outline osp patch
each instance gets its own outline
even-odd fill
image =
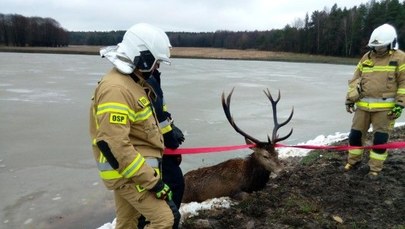
[[[110,116],[110,123],[116,124],[120,124],[124,125],[127,124],[127,115],[120,114],[116,113],[111,113]]]

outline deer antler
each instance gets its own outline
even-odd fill
[[[276,100],[274,100],[270,93],[269,89],[263,91],[270,101],[272,106],[274,126],[272,134],[272,138],[268,137],[268,144],[273,145],[278,142],[286,139],[294,132],[292,127],[290,131],[286,136],[280,138],[277,133],[278,129],[282,127],[288,123],[292,118],[294,112],[293,108],[288,119],[281,123],[278,122],[277,113],[277,104],[280,99],[280,91],[278,92],[278,96]],[[230,112],[230,103],[231,97],[235,88],[233,88],[225,100],[225,92],[222,93],[222,105],[227,119],[231,125],[235,130],[237,132],[257,145],[267,145],[267,144],[256,139],[240,129],[236,124]]]
[[[225,94],[223,91],[222,96],[222,103],[223,109],[227,119],[236,132],[237,132],[246,138],[257,144],[260,144],[261,142],[255,138],[246,133],[239,128],[234,121],[234,120],[230,112],[230,103],[231,97],[235,88],[233,88],[225,100]]]
[[[286,135],[283,137],[279,138],[278,134],[277,133],[278,129],[287,124],[292,118],[294,111],[293,107],[292,110],[288,119],[281,123],[278,123],[277,112],[277,103],[279,102],[280,98],[280,91],[278,91],[278,96],[276,100],[274,100],[269,90],[268,88],[267,91],[265,89],[264,92],[270,101],[272,106],[273,116],[274,125],[271,141],[268,137],[269,143],[274,144],[280,141],[287,139],[292,134],[293,130],[293,128],[291,128],[290,132]]]

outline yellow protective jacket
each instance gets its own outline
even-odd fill
[[[400,50],[390,50],[388,54],[383,56],[378,56],[371,51],[367,53],[362,57],[357,66],[353,78],[349,82],[349,87],[345,102],[351,102],[356,103],[357,108],[368,111],[375,111],[390,110],[396,104],[401,105],[405,107],[405,53]],[[359,92],[358,97],[349,96],[355,89]]]
[[[91,106],[90,117],[90,133],[93,143],[93,153],[96,160],[100,175],[105,184],[108,189],[116,189],[125,184],[132,183],[138,187],[150,189],[156,184],[161,175],[152,168],[159,166],[147,161],[156,161],[162,157],[164,147],[163,142],[163,138],[159,128],[157,120],[153,112],[151,103],[148,95],[145,90],[151,91],[144,83],[143,79],[138,79],[137,83],[128,75],[123,75],[114,68],[103,77],[95,90]],[[97,144],[101,142],[106,142],[119,167],[114,169],[107,156],[103,154]]]

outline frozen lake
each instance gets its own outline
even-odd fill
[[[111,67],[108,61],[95,56],[74,55],[8,53],[0,53],[0,150],[0,200],[1,204],[0,221],[0,228],[95,228],[114,219],[113,195],[101,184],[92,155],[88,130],[88,123],[90,98],[97,82]],[[161,65],[163,86],[168,107],[177,124],[187,136],[183,147],[200,147],[244,144],[243,138],[233,130],[224,116],[220,100],[223,91],[229,92],[232,88],[236,87],[233,97],[231,111],[237,124],[248,133],[259,139],[265,140],[272,130],[271,105],[262,90],[268,87],[274,96],[278,96],[276,91],[281,90],[281,99],[278,105],[279,113],[279,121],[284,121],[294,106],[294,115],[292,121],[279,131],[280,135],[286,134],[293,127],[293,136],[281,143],[290,145],[305,142],[318,136],[350,131],[351,116],[344,109],[344,99],[348,80],[352,76],[355,66],[324,64],[312,64],[277,62],[185,59],[174,59],[171,66]],[[182,167],[184,172],[202,166],[215,164],[228,158],[247,156],[249,149],[230,152],[184,156]]]

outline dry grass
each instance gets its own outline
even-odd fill
[[[256,50],[238,50],[232,49],[210,48],[177,47],[174,47],[171,52],[173,58],[193,58],[216,59],[229,59],[252,60],[277,61],[304,62],[329,63],[338,64],[356,64],[358,60],[353,58],[345,58],[337,57],[302,54],[283,52],[260,51]],[[0,52],[14,52],[45,53],[81,54],[97,55],[100,48],[100,46],[76,46],[72,45],[67,47],[56,47],[52,48],[44,47],[10,47],[0,46]]]
[[[4,46],[0,46],[0,52],[16,52],[37,53],[50,53],[71,54],[82,54],[97,55],[100,48],[100,46],[78,46],[56,47],[16,47]]]

